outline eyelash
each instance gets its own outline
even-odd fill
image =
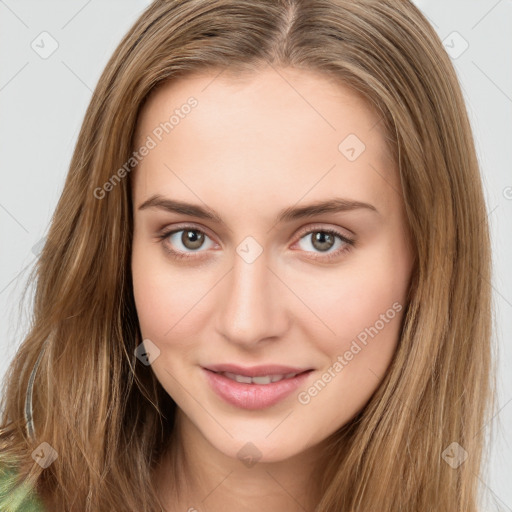
[[[338,231],[331,228],[326,228],[314,227],[301,233],[299,239],[300,240],[308,235],[319,232],[332,235],[339,238],[345,245],[340,249],[331,253],[327,253],[323,256],[313,256],[313,260],[326,261],[330,261],[352,250],[355,244],[355,240],[347,237]],[[176,259],[181,260],[194,258],[194,252],[186,253],[172,249],[171,249],[166,241],[170,235],[183,231],[193,231],[201,233],[208,236],[204,231],[191,225],[186,226],[182,226],[178,229],[167,230],[158,235],[157,238],[164,248],[164,250]]]

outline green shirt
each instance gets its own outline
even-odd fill
[[[0,469],[0,512],[44,512],[45,510],[37,495],[31,490],[27,484],[23,484],[15,490],[12,489],[14,488],[17,474],[12,471],[4,470]]]

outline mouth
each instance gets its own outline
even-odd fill
[[[234,373],[225,371],[226,372],[215,372],[207,369],[207,370],[230,379],[239,383],[250,384],[267,385],[287,379],[292,379],[298,375],[309,372],[314,370],[307,370],[299,372],[292,372],[284,374],[275,374],[256,376],[252,377],[247,375]]]
[[[219,373],[230,374],[243,377],[268,377],[281,376],[285,378],[288,376],[300,374],[313,369],[310,367],[296,367],[274,364],[269,364],[254,366],[244,366],[227,363],[222,364],[216,364],[205,366],[204,369]]]
[[[242,409],[255,410],[269,407],[283,400],[304,383],[314,371],[313,369],[293,369],[294,371],[286,372],[278,373],[263,373],[269,370],[253,369],[249,372],[247,370],[235,372],[223,370],[213,370],[212,367],[207,368],[201,367],[202,371],[210,387],[215,393],[219,397],[229,404]],[[247,375],[247,373],[259,373],[259,375]]]

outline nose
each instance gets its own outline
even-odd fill
[[[255,261],[249,263],[235,253],[233,268],[226,277],[220,290],[218,316],[218,332],[229,342],[250,349],[265,341],[274,341],[283,336],[289,325],[288,304],[287,295],[289,291],[269,265],[264,251]]]

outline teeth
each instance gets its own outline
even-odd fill
[[[238,375],[228,372],[221,372],[221,374],[232,380],[234,380],[240,383],[255,384],[265,385],[270,383],[277,382],[283,379],[293,378],[297,373],[291,373],[284,375],[273,375],[253,377],[246,376],[242,375]]]
[[[251,383],[251,379],[252,378],[241,375],[237,375],[229,373],[226,373],[225,375],[234,380],[241,383]]]
[[[258,377],[254,377],[252,378],[252,382],[258,384],[268,384],[272,382],[272,377],[270,376],[260,376]]]

